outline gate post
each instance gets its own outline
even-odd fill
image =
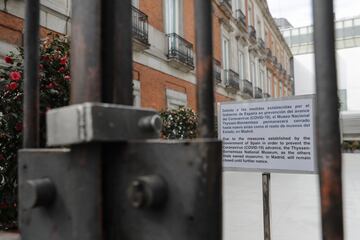
[[[313,0],[314,22],[314,45],[315,55],[316,77],[317,109],[322,110],[317,113],[317,142],[321,203],[323,239],[330,240],[338,240],[343,239],[343,223],[342,202],[341,155],[338,106],[337,89],[337,78],[335,48],[334,15],[333,0]]]

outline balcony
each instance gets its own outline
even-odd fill
[[[244,13],[239,9],[237,10],[236,11],[236,21],[237,25],[241,31],[242,30],[243,32],[247,32],[246,23],[246,17]]]
[[[263,98],[271,98],[271,95],[268,93],[263,93]]]
[[[256,31],[254,27],[250,25],[248,28],[249,38],[250,42],[254,44],[256,44],[257,40],[256,42],[257,38],[256,35]]]
[[[258,45],[260,50],[262,50],[265,54],[265,43],[263,39],[262,38],[258,38]]]
[[[281,73],[283,69],[282,64],[281,63],[277,63],[276,68],[277,66],[278,71]]]
[[[189,42],[175,33],[171,33],[166,35],[167,39],[167,43],[168,45],[167,47],[168,51],[167,56],[170,65],[176,68],[187,72],[194,69],[193,47],[193,45]]]
[[[228,17],[231,17],[232,13],[232,7],[231,0],[219,0],[220,4],[220,7]]]
[[[263,97],[263,93],[261,88],[257,87],[255,87],[255,98],[262,98]]]
[[[217,84],[221,83],[221,62],[215,59],[213,61],[213,75],[214,79]]]
[[[278,62],[277,57],[276,56],[272,56],[272,61],[273,65],[275,65],[276,66]]]
[[[239,90],[240,90],[239,81],[239,75],[235,72],[232,70],[224,70],[225,84],[226,89],[230,91],[235,93],[236,92]]]
[[[150,46],[148,36],[148,16],[144,13],[138,9],[134,7],[132,7],[132,29],[133,45],[133,49],[136,51],[142,51],[149,48]]]
[[[241,93],[246,95],[251,98],[253,97],[253,87],[252,82],[249,81],[245,79],[241,80]]]

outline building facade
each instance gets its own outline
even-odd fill
[[[214,81],[216,92],[216,102],[256,98],[277,97],[293,95],[292,54],[271,16],[265,0],[212,0],[213,5],[212,20],[213,34],[214,60]],[[195,43],[194,0],[133,0],[132,16],[133,24],[133,51],[134,105],[154,108],[159,110],[181,106],[187,106],[196,110]],[[23,28],[24,2],[15,0],[1,0],[0,5],[0,55],[4,55],[9,51],[22,44]],[[70,34],[71,0],[43,0],[41,11],[41,23],[43,32],[49,30],[65,34]]]

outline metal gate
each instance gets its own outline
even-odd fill
[[[197,100],[200,120],[199,139],[192,141],[158,141],[161,122],[157,113],[152,110],[132,107],[132,54],[131,31],[131,0],[102,0],[72,1],[72,105],[50,111],[47,116],[48,145],[55,148],[39,149],[39,88],[37,79],[39,60],[38,54],[39,42],[39,0],[26,2],[25,49],[24,148],[19,154],[19,220],[22,240],[72,239],[91,240],[107,239],[146,240],[162,239],[215,240],[222,239],[222,191],[221,142],[214,138],[214,108],[212,48],[211,0],[195,0]],[[334,47],[333,3],[327,0],[314,0],[317,95],[319,112],[317,121],[318,137],[318,154],[320,173],[323,239],[343,239],[342,209],[341,158],[337,103],[336,69]]]

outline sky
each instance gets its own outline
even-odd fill
[[[312,25],[312,0],[268,0],[268,4],[273,17],[278,18],[282,17],[287,18],[290,23],[295,27],[305,26],[308,25]],[[360,15],[360,0],[335,0],[335,13],[336,19],[340,19],[349,17],[358,16]]]

